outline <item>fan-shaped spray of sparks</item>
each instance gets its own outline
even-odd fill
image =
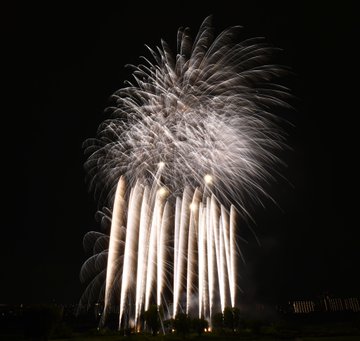
[[[134,67],[133,75],[135,83],[119,90],[113,95],[116,102],[112,118],[100,125],[97,138],[86,141],[86,152],[89,156],[86,165],[92,186],[101,198],[109,200],[113,206],[108,251],[104,247],[96,258],[107,256],[106,277],[102,291],[105,297],[103,321],[115,299],[119,308],[119,328],[126,319],[139,328],[141,313],[154,303],[165,307],[170,316],[175,316],[181,309],[190,314],[196,308],[200,317],[210,318],[216,309],[224,309],[226,305],[235,306],[237,287],[237,260],[239,253],[236,240],[236,212],[246,216],[248,199],[259,200],[259,194],[265,194],[262,184],[272,176],[269,171],[270,166],[280,161],[273,152],[282,147],[282,139],[270,110],[275,105],[286,106],[287,90],[272,81],[282,73],[282,68],[267,63],[274,50],[258,38],[234,43],[234,35],[239,28],[233,26],[215,37],[208,17],[201,26],[195,40],[191,41],[188,28],[178,30],[177,53],[174,57],[165,41],[155,50],[150,49],[154,62],[144,58],[146,63]],[[88,264],[81,269],[83,274],[87,273]],[[97,240],[93,234],[87,239]]]

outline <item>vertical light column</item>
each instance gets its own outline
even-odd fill
[[[229,215],[227,211],[223,205],[221,205],[221,223],[223,243],[224,246],[222,252],[224,252],[225,263],[224,270],[224,282],[225,280],[224,286],[226,291],[225,294],[225,300],[228,300],[229,296],[229,291],[230,293],[230,298],[231,296],[231,283],[232,273],[231,275],[232,270],[230,262],[230,232],[229,219]],[[225,302],[225,306],[229,305],[227,304],[229,303]]]
[[[198,277],[199,299],[199,318],[206,318],[208,311],[207,306],[208,308],[207,281],[207,263],[206,242],[207,238],[206,229],[206,208],[200,202],[199,209],[199,223],[198,246]]]
[[[190,216],[189,231],[187,251],[187,260],[186,293],[186,314],[189,314],[191,304],[195,300],[191,299],[195,292],[194,287],[196,271],[197,261],[196,253],[197,249],[196,245],[198,230],[199,201],[200,193],[197,188],[194,193],[192,201],[190,205]]]
[[[191,198],[191,191],[187,186],[184,190],[181,208],[181,213],[179,231],[179,247],[177,259],[177,278],[175,283],[174,294],[175,297],[174,302],[174,317],[177,315],[178,307],[180,302],[180,298],[181,292],[184,286],[184,279],[186,271],[187,251],[188,241],[190,208]]]
[[[213,218],[211,212],[211,199],[208,197],[206,200],[206,213],[207,247],[207,255],[208,271],[208,275],[209,309],[209,319],[210,325],[212,320],[214,302],[215,286],[215,260],[214,245],[213,222]]]
[[[144,305],[145,292],[145,288],[147,268],[148,249],[149,235],[150,214],[149,197],[149,188],[145,186],[143,197],[140,216],[139,239],[138,251],[137,268],[136,296],[135,303],[136,301],[135,320],[135,326],[137,327],[138,322],[142,309]]]
[[[174,271],[173,276],[173,318],[175,318],[177,312],[178,298],[178,268],[179,246],[179,235],[181,215],[181,210],[182,202],[181,200],[178,196],[176,199],[175,212],[174,235],[174,260],[173,267]]]
[[[230,268],[231,266],[230,283],[231,283],[230,288],[231,304],[234,309],[236,302],[236,296],[237,278],[237,274],[236,251],[236,234],[235,230],[236,226],[236,212],[235,207],[231,204],[230,211],[230,233],[229,237],[230,243],[229,242],[230,248]]]
[[[120,244],[124,242],[123,231],[125,224],[125,211],[126,207],[125,194],[126,188],[124,176],[121,176],[118,182],[114,200],[111,225],[108,254],[105,288],[104,311],[102,318],[103,322],[106,319],[111,300],[111,296],[114,290],[113,288],[115,279],[120,270],[120,265],[121,251]]]
[[[131,296],[129,292],[135,287],[136,283],[137,250],[138,246],[139,227],[141,204],[143,191],[143,187],[136,183],[134,188],[132,189],[129,200],[128,216],[126,232],[126,236],[123,266],[122,281],[120,297],[119,327],[121,326],[122,318],[124,312],[126,300]]]
[[[216,199],[214,195],[212,195],[211,200],[211,206],[212,224],[213,234],[215,245],[215,254],[216,264],[217,278],[219,287],[219,291],[221,310],[223,311],[224,306],[223,291],[223,279],[221,271],[220,254],[220,229],[219,225],[220,221],[219,211]]]
[[[170,223],[170,207],[168,202],[166,202],[164,207],[159,236],[158,238],[159,242],[158,247],[157,273],[157,304],[159,307],[162,303],[162,297],[165,280],[166,274],[166,264],[167,266],[166,251],[168,246]]]
[[[147,274],[146,281],[145,304],[145,311],[149,310],[151,295],[154,288],[154,283],[156,278],[157,262],[158,232],[159,228],[159,224],[161,224],[162,209],[161,205],[162,201],[161,194],[160,196],[158,191],[156,194],[155,201],[152,218],[150,233],[150,239],[148,247],[148,255]]]

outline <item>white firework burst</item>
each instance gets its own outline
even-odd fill
[[[133,67],[134,82],[114,93],[115,106],[111,108],[113,116],[100,125],[97,138],[85,141],[86,152],[89,156],[86,166],[92,182],[91,186],[104,198],[112,200],[118,180],[123,174],[131,189],[137,180],[146,185],[152,183],[161,170],[161,183],[174,197],[182,193],[185,186],[197,187],[203,184],[205,176],[212,176],[212,191],[223,203],[235,203],[246,213],[245,196],[259,201],[259,194],[266,194],[262,186],[272,176],[268,169],[280,161],[275,152],[284,146],[282,136],[275,122],[276,117],[270,111],[275,106],[286,106],[287,90],[274,82],[285,69],[268,62],[275,49],[259,38],[234,43],[234,37],[240,27],[230,27],[214,38],[209,16],[202,24],[193,44],[190,37],[188,28],[178,30],[177,55],[173,54],[165,42],[161,41],[161,48],[149,49],[153,58],[153,62],[145,58],[145,63]]]
[[[80,273],[84,280],[94,277],[80,303],[93,299],[96,290],[104,299],[103,322],[112,306],[119,305],[119,329],[128,314],[137,329],[141,326],[141,314],[155,300],[157,305],[167,305],[168,316],[175,317],[181,308],[188,313],[197,307],[199,316],[210,319],[217,308],[223,311],[227,304],[237,305],[238,269],[236,258],[242,254],[237,244],[239,238],[236,228],[236,211],[244,217],[249,216],[248,204],[266,194],[264,186],[273,176],[274,166],[282,161],[276,154],[284,145],[283,135],[277,124],[277,116],[273,114],[274,107],[286,107],[289,91],[275,82],[285,69],[268,62],[275,49],[259,38],[234,43],[234,37],[240,27],[232,27],[215,36],[208,17],[203,22],[196,37],[192,43],[188,28],[178,30],[177,54],[173,55],[165,41],[156,49],[149,48],[153,61],[144,58],[144,63],[133,67],[134,82],[119,90],[112,96],[116,104],[110,108],[113,116],[100,125],[97,138],[85,141],[85,151],[89,156],[86,164],[92,187],[100,196],[100,201],[113,208],[110,221],[110,237],[95,233],[86,234],[85,245],[91,244],[94,254],[84,265]],[[174,307],[170,313],[169,302]]]

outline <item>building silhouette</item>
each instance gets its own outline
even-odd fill
[[[297,314],[303,314],[315,312],[360,312],[360,302],[359,298],[355,297],[345,298],[335,297],[331,297],[328,295],[326,295],[317,300],[296,300],[288,302],[290,308],[290,312]]]

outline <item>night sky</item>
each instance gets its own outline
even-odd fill
[[[129,63],[138,64],[140,55],[149,56],[144,44],[154,47],[163,39],[174,47],[178,26],[189,26],[195,35],[204,17],[211,14],[217,33],[231,25],[244,26],[238,40],[262,35],[271,44],[282,49],[278,60],[291,68],[294,74],[286,80],[294,95],[292,103],[295,109],[286,115],[294,127],[288,129],[288,145],[293,149],[282,154],[287,166],[282,172],[286,179],[272,184],[268,189],[280,207],[266,201],[266,208],[254,208],[255,228],[262,245],[258,246],[252,237],[244,251],[247,263],[241,284],[247,297],[260,302],[277,302],[300,298],[312,298],[325,293],[341,296],[360,296],[360,282],[357,274],[359,258],[359,243],[357,195],[354,163],[358,154],[353,152],[356,130],[358,87],[355,71],[359,64],[354,61],[356,7],[342,1],[340,8],[325,1],[297,4],[293,2],[221,1],[215,6],[205,2],[154,2],[145,6],[136,1],[119,1],[117,6],[87,4],[86,7],[13,7],[3,11],[5,37],[2,43],[3,68],[2,135],[3,201],[1,237],[1,278],[0,303],[35,303],[44,302],[77,303],[83,289],[79,279],[80,266],[87,258],[82,246],[82,238],[87,231],[101,229],[95,218],[96,202],[85,182],[83,140],[95,136],[98,125],[106,118],[104,110],[109,104],[109,96],[130,78],[130,71],[123,66]]]

